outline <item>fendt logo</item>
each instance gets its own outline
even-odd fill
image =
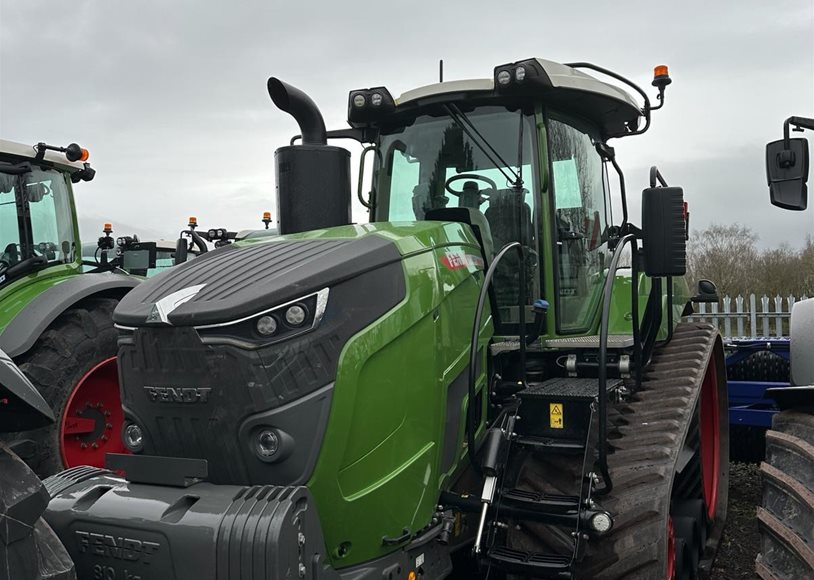
[[[175,387],[163,387],[145,386],[144,389],[147,392],[150,402],[162,403],[187,404],[193,404],[197,403],[206,404],[208,401],[211,388]]]
[[[157,553],[160,547],[158,543],[131,538],[76,530],[75,533],[79,543],[79,552],[87,553],[108,558],[134,562],[139,561],[146,563]]]

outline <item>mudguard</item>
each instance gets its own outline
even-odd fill
[[[55,419],[51,409],[33,385],[6,353],[0,349],[0,432],[14,432],[41,427],[53,423]]]
[[[0,347],[10,358],[18,357],[32,347],[38,338],[53,321],[66,310],[91,295],[118,293],[122,295],[140,283],[141,279],[114,273],[85,273],[80,275],[73,276],[41,293],[28,304],[12,321],[0,335]]]
[[[787,387],[779,387],[766,390],[766,396],[774,399],[781,410],[796,408],[814,408],[814,349],[814,299],[808,299],[794,304],[791,314],[791,385]]]

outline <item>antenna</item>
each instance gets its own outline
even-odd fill
[[[440,59],[439,62],[439,82],[442,83],[443,83],[443,59]]]

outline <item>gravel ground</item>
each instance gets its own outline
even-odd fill
[[[711,580],[736,580],[757,578],[754,569],[754,561],[759,548],[759,535],[756,516],[756,507],[761,501],[761,481],[758,463],[732,463],[730,467],[730,484],[727,522],[718,555],[711,576]]]

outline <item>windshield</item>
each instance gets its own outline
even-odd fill
[[[75,258],[75,243],[73,221],[70,202],[70,187],[67,174],[51,169],[34,168],[30,171],[21,173],[0,171],[0,275],[30,258],[39,257],[48,263],[71,263]]]
[[[540,289],[537,226],[539,197],[535,167],[533,163],[535,127],[533,115],[501,106],[481,106],[463,115],[453,109],[440,116],[421,115],[409,126],[382,132],[378,145],[378,154],[373,180],[374,221],[411,221],[427,219],[427,212],[444,208],[464,207],[471,209],[475,219],[487,223],[486,231],[482,228],[487,263],[506,244],[518,240],[527,248],[526,279],[527,305],[540,297]],[[499,263],[494,282],[501,322],[512,323],[519,321],[519,257],[511,252]],[[523,187],[517,187],[522,176]]]

